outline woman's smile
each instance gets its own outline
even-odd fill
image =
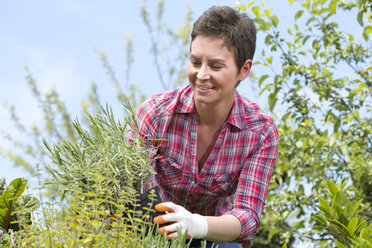
[[[197,85],[198,90],[202,93],[207,93],[212,91],[213,89],[213,87],[211,86]]]

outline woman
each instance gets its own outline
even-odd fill
[[[225,242],[235,242],[238,248],[241,244],[252,244],[259,224],[269,185],[270,179],[277,154],[278,140],[277,129],[271,117],[260,110],[255,103],[240,96],[236,88],[250,73],[255,48],[256,32],[253,22],[244,14],[225,6],[209,8],[195,23],[191,35],[190,57],[188,67],[189,86],[154,95],[139,107],[136,115],[140,134],[145,138],[147,147],[157,150],[158,158],[154,160],[152,165],[158,173],[150,179],[149,188],[159,187],[162,203],[156,206],[157,211],[166,213],[155,220],[159,223],[168,225],[159,229],[161,233],[166,232],[169,239],[178,236],[177,230],[183,233],[187,232],[189,238],[219,242],[222,248]],[[233,243],[226,243],[227,247],[234,247]]]

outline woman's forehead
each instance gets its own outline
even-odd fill
[[[226,59],[226,57],[231,57],[229,56],[235,57],[232,49],[225,44],[223,39],[218,37],[199,35],[195,37],[191,43],[190,50],[190,56],[195,56],[208,55],[216,58],[221,57],[221,59]]]

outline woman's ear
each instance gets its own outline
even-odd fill
[[[239,81],[243,81],[249,74],[251,70],[252,65],[252,61],[251,59],[247,59],[243,65],[240,71],[240,73],[238,79]]]

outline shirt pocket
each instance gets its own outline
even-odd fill
[[[211,174],[204,176],[204,177],[199,183],[203,185],[204,188],[205,186],[205,192],[209,195],[217,197],[225,197],[235,193],[237,187],[238,175],[239,174]]]
[[[157,160],[156,163],[156,167],[155,169],[157,173],[158,182],[159,184],[168,185],[173,185],[177,184],[181,181],[183,173],[183,165],[174,160],[174,159],[170,158],[163,154],[160,154],[160,156]]]

